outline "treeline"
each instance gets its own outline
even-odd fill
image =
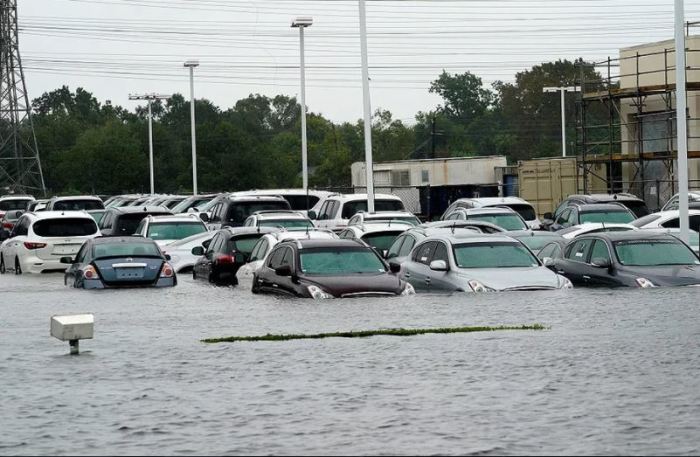
[[[559,97],[541,92],[544,86],[573,85],[579,77],[580,68],[574,62],[558,61],[540,65],[516,75],[514,84],[499,82],[487,88],[478,76],[470,73],[440,75],[431,85],[430,91],[439,95],[443,103],[430,112],[418,112],[414,126],[394,119],[390,111],[378,110],[373,118],[373,145],[375,161],[504,154],[512,161],[535,157],[556,156],[560,150],[560,112]],[[46,183],[51,193],[86,193],[107,194],[148,191],[148,128],[146,107],[139,107],[133,112],[98,100],[82,87],[72,91],[65,86],[33,100],[34,122]],[[300,108],[296,99],[282,95],[271,98],[259,95],[251,95],[225,110],[206,100],[198,100],[196,106],[199,191],[212,191],[301,186]],[[155,178],[157,192],[191,192],[190,103],[178,94],[166,101],[153,103],[154,123]],[[310,182],[314,187],[342,187],[350,185],[350,164],[364,159],[363,122],[336,124],[318,114],[310,113],[308,119]],[[570,98],[567,107],[572,139],[575,119],[574,103]]]

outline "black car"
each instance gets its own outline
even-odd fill
[[[548,226],[558,219],[565,210],[571,206],[580,206],[592,204],[601,204],[618,203],[623,205],[629,209],[634,213],[636,219],[648,215],[650,212],[645,202],[636,196],[628,193],[620,193],[618,194],[601,194],[579,195],[571,195],[564,200],[556,209],[554,213],[546,213],[544,216],[544,225]]]
[[[238,227],[243,226],[247,218],[253,214],[262,211],[291,211],[291,207],[288,201],[279,196],[226,196],[213,206],[210,212],[211,216],[204,214],[201,215],[203,221],[207,223],[210,229],[215,230],[226,227]]]
[[[336,239],[338,240],[299,240],[280,242],[267,256],[265,262],[253,276],[253,293],[274,294],[284,296],[322,299],[373,296],[390,296],[411,295],[415,293],[414,288],[398,277],[399,266],[391,267],[381,258],[377,252],[362,241]]]
[[[141,221],[147,216],[163,216],[172,214],[167,208],[155,206],[137,207],[126,206],[124,207],[116,207],[108,208],[102,217],[99,226],[102,236],[130,236],[135,234]]]
[[[549,231],[556,231],[587,223],[629,224],[636,219],[635,214],[622,204],[597,204],[575,205],[570,206],[564,210],[554,223],[549,226]]]
[[[277,231],[277,229],[264,227],[254,228],[233,228],[229,227],[216,232],[213,238],[203,243],[203,247],[196,247],[192,249],[192,255],[202,256],[195,264],[193,268],[193,278],[207,280],[212,283],[218,284],[237,285],[237,271],[249,260],[254,247],[260,238],[265,234]]]
[[[103,238],[99,237],[85,242],[74,259],[70,257],[63,257],[60,262],[71,265],[65,272],[64,283],[72,287],[90,289],[98,289],[122,287],[174,287],[177,283],[176,274],[164,255],[154,241],[140,237],[119,237]]]
[[[695,285],[700,284],[700,259],[691,248],[674,236],[667,234],[651,234],[640,231],[610,232],[585,236],[571,241],[566,247],[561,258],[547,261],[546,265],[557,273],[565,276],[576,286],[603,287],[633,287],[642,288]]]

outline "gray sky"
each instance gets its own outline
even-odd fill
[[[181,66],[184,60],[194,58],[202,62],[195,76],[196,96],[208,98],[224,109],[251,93],[297,95],[299,91],[299,32],[289,27],[293,16],[313,15],[315,23],[306,33],[307,79],[307,106],[335,121],[354,121],[362,117],[358,12],[356,0],[19,0],[21,50],[30,97],[65,85],[90,89],[100,101],[106,100],[133,109],[136,103],[128,101],[128,94],[148,92],[189,94],[188,72]],[[428,93],[429,84],[444,69],[452,73],[471,71],[490,83],[496,80],[512,81],[515,74],[536,64],[561,58],[601,60],[616,55],[620,47],[673,38],[673,0],[485,0],[440,0],[404,1],[368,0],[369,49],[372,85],[372,107],[391,110],[395,118],[411,123],[417,111],[434,109],[440,99]],[[686,20],[700,21],[700,2],[686,1]]]

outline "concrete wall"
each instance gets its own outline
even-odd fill
[[[398,184],[392,181],[392,172],[408,172],[410,178],[407,186],[425,186],[429,184],[433,186],[458,185],[478,185],[493,184],[497,182],[495,168],[507,166],[507,159],[503,156],[486,156],[478,157],[404,161],[378,163],[374,163],[374,172],[375,186],[394,186]],[[362,187],[366,185],[366,170],[364,162],[355,162],[351,168],[353,186]],[[427,172],[428,180],[424,180],[424,172]]]

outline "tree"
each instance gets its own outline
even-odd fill
[[[457,120],[462,121],[467,124],[484,114],[492,105],[494,101],[494,96],[492,92],[484,88],[482,79],[469,72],[453,75],[443,71],[439,78],[432,83],[429,92],[439,94],[443,99],[445,104],[438,107],[438,111],[442,112],[453,120]]]

